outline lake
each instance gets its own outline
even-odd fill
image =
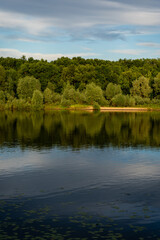
[[[160,112],[123,113],[113,112],[82,112],[55,111],[46,113],[40,112],[35,113],[29,112],[0,112],[0,217],[0,240],[16,239],[32,240],[79,239],[127,239],[131,240],[160,239],[160,230],[159,226],[160,218]]]

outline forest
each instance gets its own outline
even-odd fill
[[[121,59],[117,61],[113,61],[96,59],[84,59],[80,57],[69,58],[65,57],[60,58],[54,61],[49,62],[46,60],[36,60],[31,57],[27,59],[24,55],[19,59],[7,57],[8,58],[0,57],[0,109],[15,109],[19,110],[24,109],[33,109],[37,110],[42,109],[46,106],[56,106],[69,107],[72,105],[77,105],[81,106],[88,105],[92,105],[95,109],[99,109],[102,106],[119,106],[123,107],[132,106],[160,106],[160,59],[138,59],[134,60],[128,59]]]

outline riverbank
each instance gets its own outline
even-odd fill
[[[151,106],[153,107],[148,106],[142,107],[143,106],[138,106],[136,107],[100,107],[99,111],[104,112],[138,112],[155,111],[160,111],[160,106]],[[53,105],[45,105],[44,109],[45,111],[54,110],[82,110],[93,111],[98,109],[94,109],[94,107],[93,106],[83,105],[72,105],[69,107],[64,107],[60,105],[55,106]]]

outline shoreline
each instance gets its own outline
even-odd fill
[[[95,110],[102,112],[143,112],[156,111],[160,111],[160,107],[155,108],[149,107],[100,107],[100,109],[98,110],[93,108],[93,106],[88,106],[84,107],[86,106],[81,107],[79,106],[64,107],[56,106],[58,107],[54,106],[56,107],[50,106],[51,107],[46,106],[44,109],[44,111],[61,110],[68,110],[73,111],[71,110],[77,111],[75,110],[80,111],[97,111]]]

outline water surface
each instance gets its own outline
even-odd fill
[[[156,112],[136,113],[99,113],[56,111],[58,112],[40,113],[0,112],[0,211],[1,215],[0,222],[0,239],[101,239],[160,239],[159,223],[160,219],[160,163],[159,159],[160,133],[160,113]]]

